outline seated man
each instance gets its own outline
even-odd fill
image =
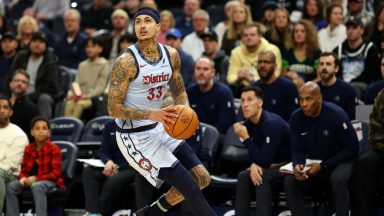
[[[244,123],[239,122],[234,124],[234,131],[247,147],[250,154],[252,163],[248,169],[243,171],[238,174],[238,179],[236,191],[235,211],[237,216],[248,216],[250,213],[249,205],[251,188],[255,187],[256,193],[256,215],[271,215],[272,184],[279,183],[282,185],[284,176],[279,172],[279,168],[290,160],[290,154],[289,147],[290,141],[288,124],[282,118],[276,114],[263,110],[263,93],[261,89],[257,87],[245,87],[242,92],[241,97],[241,105],[245,119]]]
[[[121,153],[117,145],[115,136],[116,124],[114,120],[110,120],[105,125],[102,142],[101,144],[100,157],[105,166],[103,169],[91,166],[87,166],[83,171],[82,175],[83,179],[83,185],[85,197],[85,210],[91,215],[112,215],[113,211],[112,206],[117,200],[118,196],[115,196],[134,180],[134,171],[131,169]]]
[[[13,113],[11,104],[9,100],[3,96],[0,96],[0,135],[1,139],[0,146],[1,151],[0,152],[0,216],[3,212],[3,206],[4,202],[6,185],[10,182],[16,179],[20,171],[21,162],[23,155],[23,150],[28,143],[28,139],[26,134],[16,125],[10,122],[10,118]]]
[[[233,94],[228,86],[220,82],[214,80],[215,72],[213,61],[206,57],[199,57],[196,61],[194,72],[196,83],[186,89],[188,96],[189,102],[199,118],[199,121],[207,123],[216,127],[220,134],[224,135],[230,126],[236,122],[236,116],[233,101]]]
[[[336,215],[341,216],[345,216],[349,215],[349,195],[348,182],[352,172],[353,163],[351,162],[358,156],[359,144],[356,134],[347,114],[338,106],[332,103],[323,101],[319,86],[313,82],[307,82],[300,88],[299,97],[300,109],[296,110],[291,116],[290,120],[291,142],[292,159],[294,171],[294,175],[287,175],[284,180],[284,186],[287,197],[289,208],[293,215],[298,216],[302,216],[306,215],[303,197],[304,190],[315,190],[322,189],[324,185],[330,184],[335,202]],[[307,159],[313,159],[322,161],[309,164],[305,164]]]
[[[47,215],[47,197],[46,193],[55,186],[64,189],[64,178],[62,177],[61,170],[62,156],[61,149],[49,140],[51,132],[49,121],[43,117],[35,117],[31,123],[31,133],[35,140],[36,141],[25,147],[19,179],[11,182],[7,185],[6,198],[6,213],[10,216],[16,216],[20,215],[20,212],[18,196],[20,194],[25,190],[30,188],[32,191],[35,205],[36,215]]]
[[[384,108],[384,90],[381,90],[376,99],[370,116],[369,129],[369,141],[373,148],[361,155],[355,166],[355,175],[354,187],[355,193],[352,211],[352,215],[358,216],[361,215],[373,215],[373,210],[374,196],[377,177],[384,172],[383,166],[384,162]]]

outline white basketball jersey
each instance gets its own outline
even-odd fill
[[[124,103],[126,105],[138,109],[153,110],[161,108],[161,104],[170,79],[172,75],[172,70],[169,53],[167,49],[164,45],[158,44],[158,48],[160,52],[160,56],[158,61],[152,62],[145,58],[143,54],[136,44],[127,48],[127,52],[131,53],[135,60],[137,71],[136,77],[130,80],[129,85]],[[139,120],[121,119],[117,119],[116,122],[119,127],[125,129],[135,128],[156,123],[152,120]]]

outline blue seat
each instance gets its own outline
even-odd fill
[[[208,164],[209,167],[207,168],[212,168],[213,162],[215,157],[219,142],[219,133],[217,129],[213,126],[206,123],[204,123],[200,122],[199,125],[201,131],[202,141],[202,148],[207,149],[208,151],[209,156],[211,160],[210,159],[210,164]]]
[[[219,175],[211,175],[212,181],[211,186],[215,188],[232,188],[232,189],[236,188],[237,178],[237,174],[241,171],[248,167],[251,161],[247,147],[243,144],[239,138],[235,133],[233,127],[230,127],[227,132],[224,139],[223,146],[220,158]]]
[[[73,143],[76,143],[79,139],[83,129],[84,125],[82,121],[76,118],[72,117],[58,117],[50,120],[51,128],[51,140],[54,141],[69,141]]]
[[[106,122],[112,119],[114,119],[109,116],[99,116],[101,117],[96,117],[87,122],[85,126],[84,127],[83,132],[80,138],[79,142],[76,143],[80,150],[80,158],[99,158],[99,151],[103,135],[103,132]]]

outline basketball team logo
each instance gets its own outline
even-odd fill
[[[139,166],[143,169],[149,171],[151,170],[153,166],[152,165],[150,161],[146,158],[141,158],[139,161]]]
[[[187,115],[181,115],[180,117],[180,121],[184,124],[188,124],[190,121],[189,116]]]

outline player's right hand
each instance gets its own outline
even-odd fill
[[[155,110],[151,111],[150,118],[152,120],[157,121],[161,123],[166,127],[167,127],[167,124],[174,124],[175,122],[175,118],[179,117],[178,116],[177,112],[176,114],[176,109],[173,105],[169,105],[171,106],[168,106],[158,110]]]

